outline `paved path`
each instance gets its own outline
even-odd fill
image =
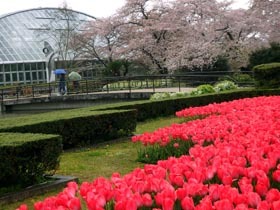
[[[151,93],[156,92],[154,93],[161,92],[190,92],[196,88],[186,87],[180,87],[182,88],[176,87],[169,87],[167,88],[158,88],[152,89],[154,88],[144,89],[132,89],[129,91],[128,89],[124,90],[109,90],[109,92],[106,91],[106,90],[98,92],[81,93],[75,94],[64,95],[64,97],[76,95],[98,94],[115,93],[130,93],[128,92],[135,93],[142,93],[140,92],[147,93]],[[49,94],[43,94],[41,95],[36,95],[33,97],[32,95],[28,96],[19,96],[17,99],[16,97],[12,98],[4,98],[3,102],[13,101],[17,101],[22,100],[20,101],[29,100],[33,98],[49,98]],[[61,96],[57,93],[52,93],[51,98],[54,97]]]
[[[148,99],[153,93],[166,92],[190,92],[195,88],[183,88],[175,87],[173,88],[163,88],[137,89],[112,91],[106,92],[108,91],[95,92],[87,93],[69,94],[61,96],[56,93],[52,93],[51,97],[47,94],[38,95],[27,97],[12,98],[8,99],[4,99],[0,105],[0,112],[8,110],[16,110],[16,109],[20,110],[26,109],[30,110],[41,109],[43,104],[48,104],[54,106],[63,106],[64,109],[67,104],[67,106],[74,105],[70,102],[77,101],[75,102],[88,101],[95,101],[105,99],[117,99],[121,100],[132,99]],[[32,104],[32,107],[27,107]],[[53,102],[55,103],[48,103]],[[76,105],[76,103],[73,104]]]
[[[189,88],[183,87],[182,86],[179,90],[179,87],[175,87],[171,88],[170,87],[166,88],[156,88],[153,90],[152,88],[148,89],[132,89],[131,92],[190,92],[196,88],[187,87]],[[112,92],[129,92],[129,90],[119,90],[117,91],[109,91]]]

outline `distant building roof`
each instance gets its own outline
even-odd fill
[[[85,25],[88,21],[96,19],[95,17],[73,10],[57,8],[36,8],[34,9],[24,10],[0,16],[0,63],[7,63],[30,62],[44,61],[46,58],[47,51],[46,47],[52,48],[56,51],[57,44],[59,37],[53,33],[56,31],[61,31],[66,30],[66,27],[71,27],[71,30],[76,31],[82,30]]]

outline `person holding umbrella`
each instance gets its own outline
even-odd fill
[[[64,95],[66,92],[66,80],[65,76],[66,74],[66,70],[64,69],[56,69],[54,72],[55,74],[59,76],[59,81],[58,90],[60,94],[60,95]]]
[[[63,95],[66,93],[66,83],[65,74],[60,74],[59,81],[59,92],[62,96]]]
[[[68,78],[71,82],[72,80],[74,90],[77,94],[79,90],[79,81],[81,80],[81,76],[78,72],[72,71],[68,76]]]

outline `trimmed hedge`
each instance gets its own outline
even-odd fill
[[[0,132],[36,133],[55,134],[61,135],[63,140],[63,148],[72,148],[76,146],[81,146],[98,143],[99,142],[114,139],[123,136],[128,136],[136,129],[136,110],[112,110],[100,112],[92,111],[88,109],[75,109],[70,111],[64,111],[52,113],[45,113],[36,115],[5,119],[5,121],[0,121]]]
[[[210,103],[218,103],[226,101],[229,101],[242,98],[251,97],[263,96],[276,95],[280,95],[280,89],[246,89],[242,90],[237,90],[225,92],[195,96],[187,97],[182,97],[174,99],[169,99],[153,101],[147,100],[149,101],[140,101],[132,103],[121,104],[109,105],[105,108],[106,110],[113,109],[136,109],[138,114],[137,115],[137,121],[143,121],[154,118],[158,117],[174,115],[175,112],[188,107],[193,107],[206,105]],[[104,110],[100,107],[99,108],[100,110]],[[98,109],[98,107],[95,108]]]
[[[52,174],[56,170],[59,165],[59,157],[62,152],[62,141],[60,136],[56,135],[30,134],[8,133],[0,133],[0,160],[1,158],[0,167],[0,186],[3,187],[11,185],[19,185],[22,187],[28,186],[38,182],[43,179],[45,174],[48,173]]]
[[[79,109],[31,115],[12,118],[7,118],[0,120],[0,149],[0,156],[1,160],[0,167],[0,187],[11,186],[18,186],[23,187],[38,183],[44,178],[43,175],[48,172],[56,169],[59,163],[59,157],[63,148],[70,148],[87,145],[114,139],[123,136],[128,136],[136,129],[136,110],[123,110],[91,111],[89,107]],[[46,135],[48,134],[58,134],[56,135]]]
[[[268,64],[262,64],[254,67],[253,69],[255,77],[256,85],[257,88],[276,88],[280,86],[280,63],[272,63]]]

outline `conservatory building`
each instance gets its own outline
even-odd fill
[[[38,8],[34,9],[26,10],[0,16],[0,86],[9,85],[42,83],[49,82],[50,77],[50,73],[55,67],[55,62],[63,60],[68,61],[72,59],[75,55],[71,43],[74,36],[85,30],[88,23],[96,18],[95,17],[83,13],[68,9],[60,8]]]

